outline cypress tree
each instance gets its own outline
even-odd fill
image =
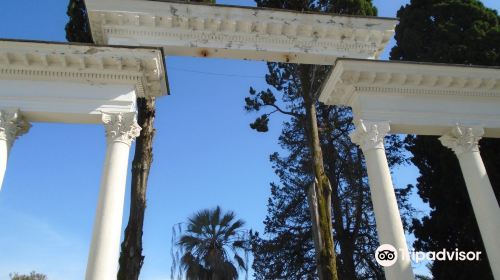
[[[410,4],[403,7],[397,12],[400,22],[396,29],[396,46],[392,49],[390,58],[394,60],[402,60],[462,64],[491,65],[500,65],[500,20],[496,11],[487,8],[478,0],[412,0]],[[416,186],[423,201],[428,203],[432,211],[420,220],[415,219],[411,227],[417,239],[414,244],[417,250],[425,251],[454,250],[458,248],[464,251],[482,251],[485,257],[485,251],[457,158],[452,151],[442,146],[436,136],[409,136],[406,140],[408,149],[412,155],[411,161],[416,165],[420,172]],[[478,262],[434,261],[430,269],[435,279],[493,279],[487,259],[484,257]],[[480,151],[497,198],[500,198],[500,140],[484,138],[480,142]]]

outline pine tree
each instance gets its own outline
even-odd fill
[[[500,65],[500,19],[495,11],[484,7],[479,0],[412,0],[411,3],[401,8],[398,12],[400,23],[396,28],[396,37],[397,45],[391,50],[391,59],[461,64],[492,65]],[[452,151],[442,146],[437,137],[423,136],[409,136],[406,140],[408,149],[413,155],[411,161],[418,167],[421,174],[417,181],[418,194],[431,208],[430,214],[421,219],[413,221],[412,230],[417,239],[414,244],[416,250],[429,251],[438,251],[444,248],[451,250],[458,248],[465,251],[480,251],[485,252],[457,158]],[[480,262],[435,261],[431,267],[431,271],[435,279],[493,279],[487,259],[483,258]],[[480,151],[498,201],[500,195],[500,140],[484,138],[480,142]]]
[[[257,279],[318,279],[333,279],[316,274],[316,266],[321,259],[316,248],[322,249],[313,230],[315,226],[311,221],[312,202],[311,193],[325,197],[327,211],[333,216],[322,218],[323,222],[334,223],[327,231],[334,233],[338,257],[335,263],[338,267],[339,279],[384,279],[383,273],[379,266],[374,263],[373,252],[378,245],[374,218],[365,168],[361,151],[350,141],[348,133],[353,130],[351,110],[345,107],[323,106],[318,103],[315,98],[322,83],[331,67],[277,63],[268,63],[269,72],[266,76],[266,81],[273,88],[257,92],[254,88],[250,88],[250,96],[245,99],[247,111],[261,111],[267,108],[271,109],[259,117],[250,127],[264,133],[267,129],[271,114],[280,113],[290,118],[285,122],[279,141],[282,148],[286,151],[285,155],[276,154],[270,155],[274,170],[280,179],[280,184],[271,183],[271,197],[268,203],[268,215],[264,222],[267,239],[256,233],[252,239],[254,258],[253,268]],[[258,6],[306,11],[335,12],[345,14],[376,15],[376,10],[369,1],[292,1],[262,0],[256,1]],[[391,166],[401,162],[401,156],[398,152],[400,145],[397,137],[390,137],[387,146]],[[314,181],[318,182],[318,160],[324,168],[322,177],[326,179],[324,185],[331,188],[326,195],[318,188],[312,188]],[[402,207],[407,209],[407,189],[402,191]],[[318,145],[310,144],[315,137]],[[281,100],[275,97],[278,93],[282,96]],[[320,236],[325,236],[324,230]]]

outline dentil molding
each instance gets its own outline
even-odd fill
[[[377,58],[385,46],[393,35],[396,19],[370,17],[337,15],[321,13],[308,13],[273,9],[192,3],[130,0],[117,1],[110,0],[85,0],[87,7],[93,38],[97,43],[151,45],[163,47],[167,55],[185,55],[207,57],[225,57],[300,63],[332,64],[337,57]]]
[[[489,67],[475,67],[463,65],[456,65],[421,63],[384,61],[377,61],[346,59],[339,59],[329,77],[323,86],[320,97],[320,101],[326,104],[348,105],[353,94],[357,92],[366,92],[405,95],[419,95],[466,96],[480,96],[489,97],[500,96],[500,68]]]
[[[53,81],[65,81],[87,83],[134,84],[138,96],[161,96],[167,94],[167,82],[162,51],[155,48],[143,48],[107,47],[88,45],[22,41],[0,40],[0,80],[30,80]]]
[[[94,123],[101,123],[101,112],[136,112],[136,101],[138,97],[154,97],[169,94],[162,50],[157,48],[99,46],[86,44],[69,44],[35,41],[0,40],[0,109],[19,108],[25,119],[31,122]]]
[[[485,137],[500,137],[500,67],[481,67],[475,66],[392,61],[380,61],[342,58],[338,60],[321,90],[319,100],[327,105],[340,105],[352,107],[355,121],[362,119],[376,121],[381,120],[391,122],[391,133],[430,135],[441,135],[445,134],[458,123],[468,126],[484,126]]]

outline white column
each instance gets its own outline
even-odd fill
[[[384,267],[385,275],[387,280],[409,280],[414,279],[405,236],[392,181],[384,146],[384,138],[390,130],[389,122],[367,122],[362,120],[356,125],[356,129],[350,136],[352,141],[360,146],[365,157],[373,206],[375,214],[377,230],[380,244],[389,244],[395,247],[398,252],[398,257],[396,263],[388,267]]]
[[[124,200],[128,167],[129,152],[132,141],[139,135],[140,129],[135,118],[135,113],[113,114],[103,113],[102,118],[106,131],[107,144],[107,148],[95,220],[90,250],[87,263],[86,280],[105,280],[116,279],[118,265],[119,251]]]
[[[18,109],[14,110],[0,110],[0,190],[1,190],[6,169],[7,165],[7,162],[10,150],[16,138],[21,135],[27,133],[31,125],[23,119]]]
[[[484,133],[484,129],[480,127],[466,127],[457,125],[450,133],[439,138],[443,145],[453,150],[458,158],[466,184],[468,192],[484,245],[489,262],[495,279],[500,280],[500,209],[482,160],[479,150],[478,142]]]

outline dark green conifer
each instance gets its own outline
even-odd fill
[[[391,59],[417,61],[462,64],[489,65],[500,65],[500,19],[495,11],[487,8],[478,0],[412,0],[410,4],[403,7],[398,11],[399,24],[396,28],[396,37],[397,45],[391,50]],[[410,137],[406,138],[408,150],[414,155],[411,160],[418,168],[421,174],[417,181],[418,194],[431,208],[431,213],[420,220],[414,220],[412,230],[417,239],[414,244],[417,250],[426,251],[438,251],[444,248],[449,250],[480,251],[485,252],[457,158],[451,150],[442,146],[437,137],[423,136]],[[487,259],[484,258],[478,262],[435,261],[431,267],[431,271],[435,279],[493,279]],[[500,195],[500,139],[481,139],[480,144],[481,154],[498,201]]]

